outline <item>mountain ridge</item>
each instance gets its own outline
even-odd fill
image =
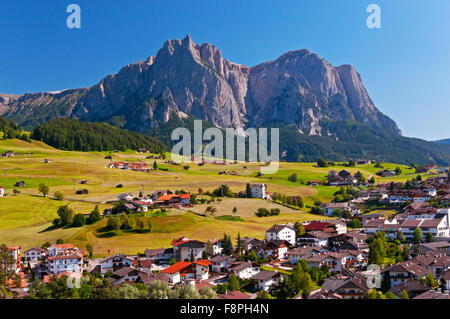
[[[115,74],[108,75],[92,87],[66,90],[55,94],[49,92],[39,93],[29,93],[17,96],[0,95],[0,113],[27,127],[33,127],[55,117],[70,117],[90,121],[107,121],[110,117],[133,114],[126,128],[142,131],[166,122],[173,111],[180,116],[191,115],[210,121],[218,127],[244,127],[251,125],[257,126],[264,122],[280,121],[288,125],[295,124],[301,132],[311,135],[320,135],[319,119],[355,120],[374,128],[386,130],[394,134],[401,134],[394,121],[383,114],[376,108],[363,85],[361,77],[353,66],[345,65],[334,67],[320,56],[305,49],[289,51],[275,60],[249,67],[226,60],[217,47],[209,43],[195,44],[188,34],[183,40],[167,40],[156,55],[125,66]]]

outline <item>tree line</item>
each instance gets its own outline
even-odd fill
[[[31,138],[37,140],[42,141],[49,145],[62,150],[79,151],[111,151],[115,150],[124,151],[128,149],[136,150],[143,147],[152,153],[160,153],[165,150],[165,146],[159,141],[152,137],[111,126],[103,123],[83,122],[74,119],[60,118],[51,120],[44,124],[37,126],[31,134]]]

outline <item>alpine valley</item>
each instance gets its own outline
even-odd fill
[[[227,61],[213,44],[195,44],[189,35],[183,40],[168,40],[156,55],[124,67],[116,74],[108,76],[90,88],[72,89],[59,92],[29,93],[22,95],[0,94],[0,114],[28,130],[32,130],[54,118],[70,118],[88,122],[103,122],[124,129],[153,136],[167,144],[172,128],[192,125],[193,119],[201,119],[210,125],[221,128],[280,127],[280,151],[288,161],[315,161],[319,157],[337,161],[364,158],[382,161],[409,164],[427,164],[431,162],[442,165],[450,165],[450,144],[429,142],[418,139],[404,137],[394,121],[384,114],[375,106],[363,84],[360,74],[350,65],[334,66],[319,56],[307,50],[289,51],[277,59],[250,67]]]

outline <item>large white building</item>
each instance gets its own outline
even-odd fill
[[[252,198],[257,198],[266,199],[266,200],[270,199],[270,195],[267,192],[267,185],[265,184],[251,184],[250,186],[251,190],[251,194]]]
[[[266,239],[267,241],[278,240],[285,240],[289,242],[293,247],[296,243],[296,232],[292,224],[288,224],[280,225],[276,224],[270,228],[266,231]]]
[[[4,188],[0,186],[0,197],[3,197],[5,194],[5,189]]]
[[[78,274],[82,274],[83,266],[83,256],[79,250],[72,244],[58,244],[50,246],[47,250],[47,254],[45,264],[47,271],[50,275],[57,275],[66,272],[70,272]]]

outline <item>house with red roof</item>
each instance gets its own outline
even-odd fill
[[[199,261],[190,262],[180,261],[173,265],[162,271],[164,273],[169,277],[169,281],[171,284],[175,284],[189,280],[195,279],[195,280],[200,282],[209,278],[209,266],[213,264],[207,260],[197,260]]]

